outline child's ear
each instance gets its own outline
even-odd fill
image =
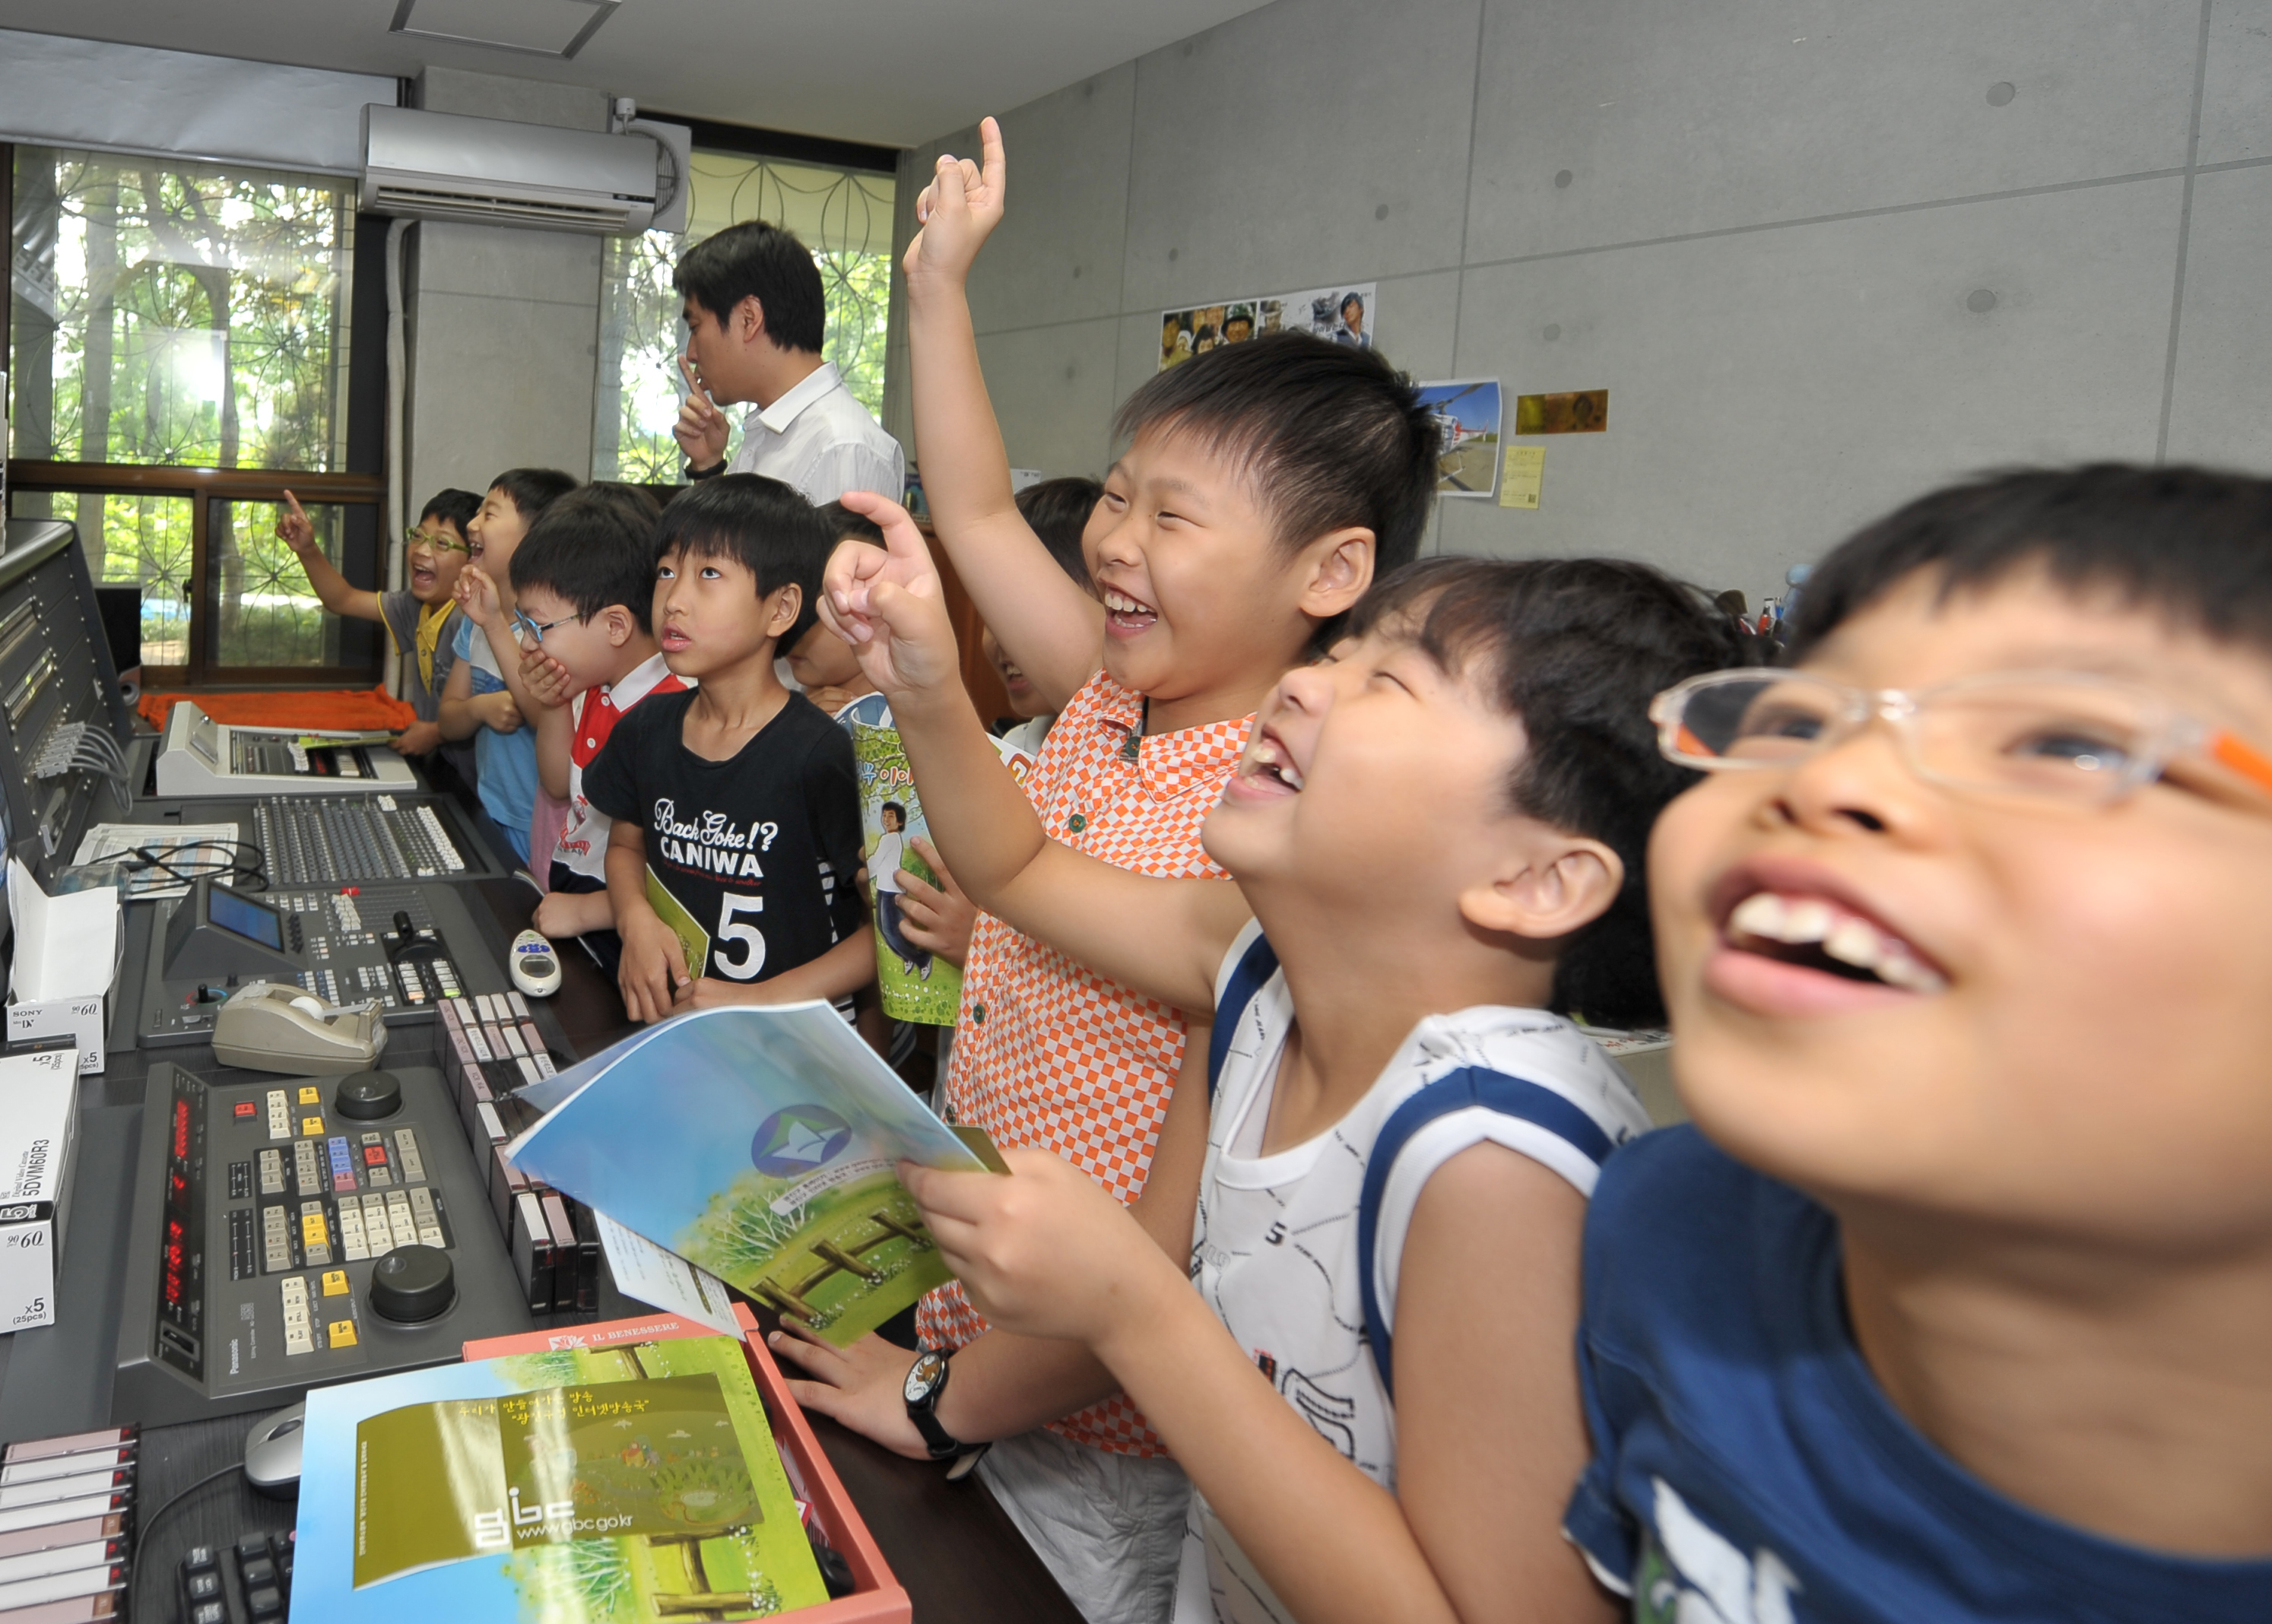
[[[766,598],[766,635],[778,642],[794,626],[803,610],[802,587],[793,583],[778,588]]]
[[[1515,819],[1516,834],[1500,849],[1493,870],[1461,891],[1459,904],[1463,918],[1479,929],[1542,941],[1564,938],[1608,912],[1622,891],[1626,866],[1618,853],[1605,843],[1526,819]]]
[[[602,611],[601,625],[611,647],[621,647],[630,641],[638,628],[637,617],[628,607],[622,605],[611,605]]]
[[[1298,607],[1304,614],[1319,620],[1329,620],[1348,611],[1362,598],[1373,580],[1375,536],[1369,528],[1348,527],[1316,538],[1304,551],[1308,571]]]

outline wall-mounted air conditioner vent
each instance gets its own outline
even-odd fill
[[[683,228],[687,146],[678,127],[643,125],[632,133],[612,135],[374,105],[364,109],[364,167],[360,198],[362,209],[385,215],[612,234]]]

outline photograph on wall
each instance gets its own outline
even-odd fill
[[[1334,341],[1365,348],[1373,348],[1377,328],[1376,284],[1368,283],[1334,288],[1315,288],[1279,296],[1274,302],[1280,307],[1279,322],[1283,330],[1306,332]]]
[[[1419,401],[1439,434],[1437,492],[1439,496],[1490,498],[1496,494],[1500,460],[1502,393],[1499,380],[1492,378],[1423,382],[1417,385]]]
[[[1606,431],[1608,390],[1599,390],[1524,395],[1516,397],[1514,434],[1533,435]]]
[[[1372,348],[1376,329],[1375,286],[1371,283],[1266,296],[1249,296],[1162,312],[1162,333],[1158,370],[1166,370],[1219,346],[1283,331],[1301,332],[1360,348]]]

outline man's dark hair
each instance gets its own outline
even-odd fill
[[[838,500],[819,506],[818,511],[835,541],[856,537],[879,546],[886,544],[883,529],[874,520],[852,511]]]
[[[1413,564],[1374,588],[1356,608],[1347,633],[1409,640],[1447,673],[1466,680],[1491,705],[1520,719],[1527,741],[1506,787],[1512,810],[1611,846],[1624,863],[1623,889],[1606,912],[1572,935],[1558,959],[1551,1007],[1603,1026],[1650,1025],[1663,1017],[1645,878],[1646,842],[1661,808],[1697,777],[1663,758],[1647,712],[1653,695],[1690,676],[1740,663],[1734,627],[1699,594],[1646,564],[1597,558],[1520,560],[1437,558]]]
[[[1304,334],[1282,333],[1218,348],[1146,381],[1116,414],[1115,433],[1125,441],[1150,428],[1186,437],[1226,460],[1250,479],[1261,505],[1273,518],[1277,541],[1289,554],[1334,528],[1360,525],[1373,531],[1376,580],[1415,558],[1434,502],[1439,441],[1412,381],[1374,352]],[[1321,640],[1338,634],[1329,626],[1320,628]]]
[[[1836,548],[1809,575],[1801,592],[1790,645],[1792,658],[1804,657],[1838,627],[1920,573],[1930,573],[1940,602],[1966,590],[1993,587],[2017,573],[2041,568],[2056,586],[2074,594],[2102,590],[2215,640],[2272,651],[2272,480],[2192,467],[2102,463],[2068,468],[1999,471],[1930,493],[1871,524]]]
[[[645,490],[627,485],[596,482],[564,495],[548,507],[529,529],[510,563],[510,577],[516,595],[538,587],[556,593],[585,619],[618,603],[632,612],[641,631],[650,631],[654,580],[654,537],[661,509]]]
[[[417,523],[422,525],[429,518],[437,518],[452,526],[462,539],[467,524],[480,510],[482,498],[474,493],[453,488],[445,488],[432,497],[421,511]]]
[[[895,814],[901,820],[903,828],[905,825],[907,814],[904,805],[895,801],[886,801],[878,809],[878,816],[886,812]]]
[[[1094,592],[1082,547],[1083,531],[1103,490],[1100,482],[1084,477],[1068,476],[1042,481],[1016,493],[1016,507],[1062,569],[1086,591]]]
[[[681,490],[664,508],[649,558],[654,564],[675,550],[688,559],[726,558],[739,563],[753,573],[759,599],[789,584],[801,588],[801,610],[794,625],[776,640],[779,649],[790,649],[818,620],[818,595],[827,558],[838,539],[819,510],[794,488],[780,481],[754,474],[729,474],[692,484]]]
[[[791,232],[760,221],[748,221],[731,225],[700,242],[681,257],[674,271],[673,288],[723,322],[745,297],[756,296],[762,309],[766,332],[777,348],[818,353],[823,347],[826,304],[820,276],[811,253]]]
[[[503,490],[524,520],[532,522],[553,503],[578,487],[579,481],[561,470],[539,468],[518,468],[506,470],[490,482],[489,490]]]

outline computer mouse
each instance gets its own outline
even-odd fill
[[[534,930],[524,930],[514,939],[509,956],[508,969],[512,984],[527,996],[543,998],[556,993],[562,984],[562,970],[557,954],[549,940]]]
[[[296,1499],[302,1469],[305,1408],[304,1402],[273,1413],[255,1423],[246,1436],[244,1471],[248,1484],[258,1493],[278,1499]]]

